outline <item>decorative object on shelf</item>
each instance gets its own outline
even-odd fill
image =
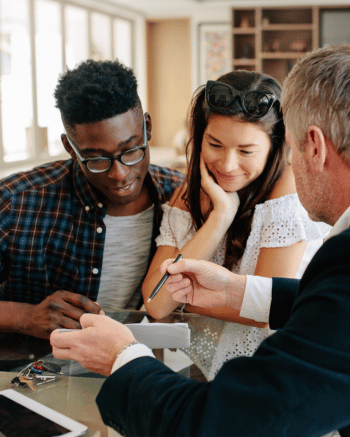
[[[247,16],[243,16],[240,23],[240,27],[242,28],[246,28],[250,27],[250,22],[248,17]]]
[[[200,23],[198,27],[199,33],[199,73],[198,75],[199,85],[203,85],[209,80],[215,80],[222,75],[232,70],[232,62],[230,54],[232,53],[231,44],[231,24],[227,22],[223,23]]]
[[[273,52],[280,52],[281,50],[281,41],[279,39],[275,39],[272,44],[271,48]]]
[[[265,17],[263,18],[262,19],[262,26],[264,27],[269,25],[270,23],[269,18]]]
[[[254,49],[252,45],[248,43],[247,43],[242,46],[242,58],[240,59],[250,59],[254,58]]]
[[[290,45],[290,49],[291,51],[300,52],[305,52],[307,48],[307,44],[305,40],[300,40],[300,39],[298,40],[294,40]]]

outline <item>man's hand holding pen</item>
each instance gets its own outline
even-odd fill
[[[170,259],[163,262],[160,268],[161,273],[169,272],[170,275],[166,283],[167,290],[171,293],[174,300],[182,303],[186,303],[204,308],[225,307],[240,310],[242,305],[246,282],[246,277],[242,275],[236,275],[223,267],[207,261],[202,261],[186,259],[179,261],[176,264]]]
[[[148,299],[147,303],[149,303],[157,294],[161,288],[165,283],[170,275],[170,273],[166,271],[165,271],[162,278],[161,279],[152,292]],[[183,258],[182,254],[178,254],[178,255],[175,260],[172,261],[174,264]]]

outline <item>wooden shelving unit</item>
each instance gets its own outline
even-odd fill
[[[281,83],[297,60],[311,50],[318,48],[320,44],[320,13],[328,8],[315,6],[308,7],[284,7],[252,8],[233,8],[232,13],[232,49],[233,69],[244,69],[264,72],[276,78]],[[350,7],[344,6],[329,7],[333,9],[350,11]]]

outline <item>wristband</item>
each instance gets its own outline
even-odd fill
[[[119,352],[116,358],[118,358],[121,353],[128,348],[133,345],[138,344],[139,344],[139,342],[135,340],[135,341],[130,342],[123,346]]]
[[[188,303],[184,303],[180,308],[180,312],[183,313],[185,308],[187,304]]]

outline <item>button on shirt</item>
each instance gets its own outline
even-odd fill
[[[24,173],[18,173],[0,181],[0,300],[34,303],[38,303],[57,290],[66,290],[84,295],[95,301],[98,293],[104,251],[105,227],[103,219],[107,211],[100,194],[88,181],[76,161],[66,160],[48,164]],[[161,218],[160,205],[170,198],[175,188],[182,183],[184,176],[176,171],[151,165],[145,181],[149,190],[151,198],[155,205],[155,211],[153,233],[156,237]]]

